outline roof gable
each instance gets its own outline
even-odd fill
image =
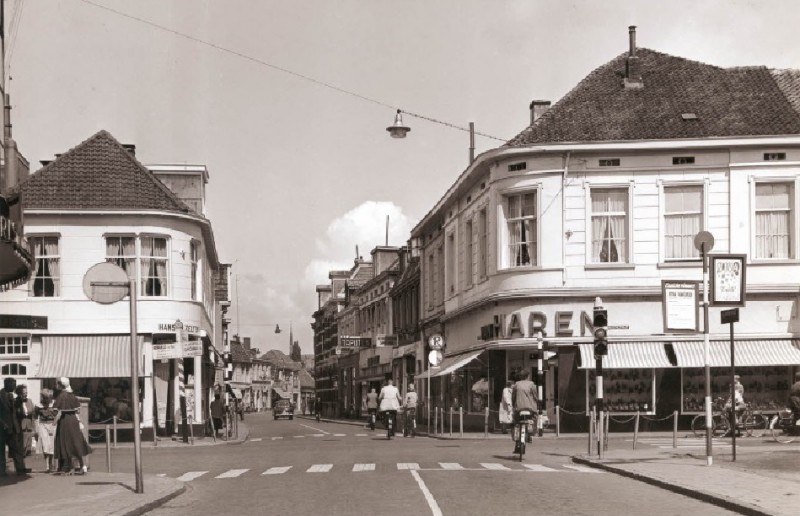
[[[539,119],[506,144],[513,147],[544,143],[598,141],[647,140],[800,134],[800,116],[785,95],[784,90],[798,91],[796,77],[784,73],[785,88],[780,88],[773,75],[766,67],[722,68],[641,48],[637,50],[644,87],[640,89],[626,89],[623,85],[627,52],[594,70]],[[697,119],[684,120],[683,113],[694,113]]]
[[[26,209],[105,210],[152,210],[182,212],[190,212],[189,208],[180,200],[109,133],[102,130],[80,144],[71,149],[37,171],[18,186],[25,197]]]

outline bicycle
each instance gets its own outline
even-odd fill
[[[387,439],[391,440],[391,439],[394,434],[394,420],[398,411],[392,410],[387,410],[384,412],[386,420],[387,435]]]
[[[779,443],[788,444],[800,437],[800,428],[796,424],[796,419],[793,413],[790,409],[784,409],[776,414],[770,421],[769,426],[773,439]]]
[[[405,409],[404,420],[404,427],[403,432],[404,438],[410,434],[414,438],[416,435],[416,408],[412,407]]]
[[[515,430],[514,430],[516,439],[515,454],[519,454],[519,461],[522,462],[526,449],[526,445],[528,437],[528,426],[534,419],[534,415],[532,411],[528,410],[522,410],[518,412],[517,420],[515,423]]]
[[[762,437],[769,426],[769,419],[760,412],[754,412],[749,404],[746,404],[744,410],[741,415],[737,417],[736,426],[736,431],[743,431],[746,436]],[[714,403],[712,415],[712,437],[723,437],[731,433],[730,424],[730,409],[725,407],[727,401],[723,398],[717,398]],[[705,414],[699,414],[691,421],[691,428],[695,437],[703,437],[706,431]]]
[[[369,408],[371,409],[368,409],[369,414],[368,417],[368,427],[373,431],[375,430],[376,422],[376,417],[377,409],[373,408]]]

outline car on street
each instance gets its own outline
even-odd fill
[[[293,420],[294,410],[294,405],[288,400],[282,399],[276,401],[273,406],[273,416],[275,420],[282,418],[288,418],[289,420]]]

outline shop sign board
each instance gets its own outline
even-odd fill
[[[377,335],[376,338],[376,347],[380,347],[387,346],[385,347],[394,346],[397,344],[397,335]]]
[[[343,348],[366,348],[371,347],[372,342],[370,337],[346,336],[339,336],[338,338],[339,340],[338,347]]]
[[[153,360],[163,360],[197,356],[202,356],[202,341],[187,341],[185,342],[157,343],[152,345],[153,351]]]
[[[746,291],[746,264],[747,254],[728,254],[726,255],[710,255],[710,270],[711,282],[710,295],[710,306],[733,306],[744,307]]]
[[[699,281],[662,280],[662,297],[664,333],[699,333],[699,304],[698,300],[699,286]]]

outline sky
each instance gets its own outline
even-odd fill
[[[497,147],[527,127],[531,99],[558,100],[589,72],[628,50],[628,25],[636,25],[638,46],[723,67],[763,65],[772,68],[800,68],[800,46],[796,45],[800,14],[793,1],[652,1],[330,0],[6,0],[6,69],[15,141],[36,171],[39,162],[71,148],[103,128],[123,143],[135,143],[138,159],[144,163],[188,163],[208,166],[207,215],[212,223],[220,261],[232,264],[232,332],[251,337],[254,348],[289,352],[289,331],[274,334],[275,325],[292,332],[304,353],[313,353],[312,313],[318,308],[315,285],[328,283],[328,270],[350,268],[357,253],[366,258],[376,245],[385,245],[386,219],[389,215],[389,245],[405,245],[412,227],[432,208],[468,164],[469,135],[461,129],[474,122],[476,131],[493,137],[476,136],[476,153]],[[403,122],[412,129],[406,139],[391,139],[386,131],[397,108],[407,111]]]

